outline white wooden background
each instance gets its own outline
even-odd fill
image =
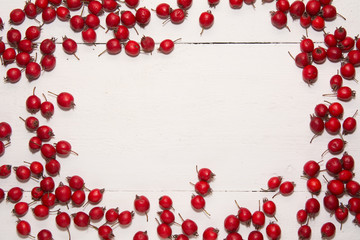
[[[22,165],[24,161],[44,161],[39,153],[32,154],[27,148],[28,139],[34,135],[27,131],[18,117],[30,116],[25,107],[25,101],[36,85],[38,95],[51,91],[56,92],[69,91],[75,96],[76,106],[74,110],[63,112],[56,106],[54,117],[48,120],[37,114],[41,124],[49,124],[57,135],[51,142],[66,139],[80,155],[59,159],[62,165],[61,175],[55,178],[57,183],[64,181],[66,176],[79,175],[85,179],[87,188],[106,188],[101,206],[132,210],[135,194],[145,194],[151,201],[148,224],[143,216],[136,214],[131,227],[114,229],[115,239],[130,239],[138,230],[147,230],[151,239],[157,239],[155,218],[159,209],[157,199],[166,193],[173,198],[175,211],[198,222],[200,235],[207,226],[220,228],[219,239],[227,237],[222,223],[226,216],[237,212],[234,200],[253,211],[257,210],[259,200],[274,194],[258,192],[271,176],[280,175],[286,180],[295,181],[297,186],[293,195],[287,197],[279,196],[274,200],[278,208],[276,215],[282,230],[282,239],[296,239],[299,226],[295,217],[297,210],[304,208],[305,200],[311,196],[306,189],[306,181],[301,178],[303,164],[310,159],[320,161],[329,140],[333,138],[326,133],[309,144],[312,134],[308,126],[309,116],[315,105],[326,99],[321,94],[330,92],[329,80],[341,65],[328,62],[319,66],[319,79],[311,88],[302,81],[300,69],[296,67],[287,52],[299,53],[299,40],[305,32],[296,21],[289,20],[290,33],[286,29],[278,30],[271,25],[269,11],[275,10],[275,3],[262,5],[258,0],[255,9],[247,5],[236,11],[229,7],[228,1],[224,0],[212,11],[215,17],[215,25],[200,36],[201,29],[198,23],[198,15],[209,8],[206,0],[195,1],[182,25],[165,24],[152,12],[151,23],[143,29],[138,26],[139,36],[131,29],[130,38],[139,41],[143,34],[152,36],[158,45],[165,38],[173,39],[182,38],[176,45],[174,52],[167,56],[157,52],[150,55],[142,54],[135,58],[128,57],[123,50],[118,56],[97,55],[105,49],[104,43],[112,37],[112,33],[98,29],[98,42],[96,46],[83,46],[80,34],[72,32],[68,23],[57,20],[49,25],[44,25],[40,40],[52,37],[57,37],[57,66],[53,72],[44,72],[38,80],[29,83],[25,76],[16,84],[0,84],[0,121],[9,122],[13,129],[12,142],[0,160],[0,164]],[[214,192],[206,198],[206,210],[211,213],[210,217],[192,210],[190,204],[193,187],[188,183],[197,181],[195,165],[212,169],[217,175],[211,186]],[[334,0],[334,4],[347,21],[338,17],[334,22],[326,23],[326,31],[333,32],[335,27],[344,26],[351,37],[358,34],[360,1],[344,1]],[[351,215],[340,232],[340,224],[322,208],[319,216],[310,222],[313,232],[312,239],[320,239],[320,226],[330,220],[337,226],[336,239],[358,239],[360,229],[353,224]],[[15,228],[17,219],[11,213],[14,204],[3,201],[0,205],[0,233],[8,239],[19,239]],[[37,221],[30,212],[23,218],[31,222],[33,236],[44,227],[52,231],[55,239],[67,239],[67,233],[56,228],[53,214],[47,220]],[[31,202],[30,191],[38,182],[18,183],[13,172],[9,178],[1,180],[0,187],[7,190],[14,186],[20,186],[26,190],[23,200]],[[355,174],[359,173],[360,167],[357,161],[360,157],[359,136],[358,132],[345,138],[349,143],[345,148],[356,160]],[[62,51],[61,40],[65,34],[79,42],[78,54],[80,61]],[[12,9],[24,7],[24,0],[1,1],[0,16],[6,21]],[[94,229],[77,230],[72,222],[70,229],[73,239],[99,239]],[[359,98],[345,104],[345,117],[350,116],[359,108]],[[309,36],[322,46],[323,33],[309,29]],[[155,9],[161,0],[142,0],[139,5]],[[17,27],[24,36],[27,26],[38,24],[33,20],[26,19],[25,23]],[[239,232],[245,239],[254,228],[241,225]],[[318,198],[321,203],[327,185],[320,176],[324,189]],[[358,85],[353,81],[345,81],[346,85],[358,90]],[[181,233],[181,227],[173,225],[173,234]],[[166,0],[172,7],[176,8],[176,0]],[[11,27],[6,23],[2,36],[6,39],[5,32]],[[2,77],[9,67],[0,66]],[[70,214],[84,208],[71,208]],[[55,104],[55,97],[46,96]],[[341,202],[347,203],[347,197],[342,197]],[[100,20],[105,27],[105,16]],[[332,158],[328,153],[323,160]],[[176,221],[181,222],[177,215]]]

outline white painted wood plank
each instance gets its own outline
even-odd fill
[[[309,116],[316,104],[324,100],[321,94],[329,91],[328,80],[336,71],[339,65],[328,63],[319,67],[320,79],[310,88],[301,81],[301,72],[288,57],[287,50],[296,53],[299,49],[297,44],[205,45],[185,44],[189,42],[214,41],[284,41],[299,41],[300,31],[278,31],[272,27],[267,14],[271,6],[258,6],[255,12],[249,5],[240,10],[244,21],[252,17],[255,26],[269,26],[258,31],[252,31],[253,25],[246,24],[244,31],[237,32],[227,19],[235,22],[236,17],[226,13],[232,11],[224,0],[214,11],[224,18],[200,38],[195,13],[200,13],[206,4],[198,2],[192,8],[193,13],[183,25],[178,26],[155,24],[156,18],[144,31],[151,33],[159,30],[157,41],[169,36],[174,39],[183,34],[183,41],[169,57],[158,53],[131,58],[122,53],[118,56],[96,56],[105,48],[101,43],[97,46],[79,46],[80,61],[63,53],[59,44],[56,51],[57,67],[53,72],[46,73],[38,80],[29,84],[25,78],[15,85],[5,84],[0,87],[1,98],[8,103],[0,109],[1,121],[11,122],[14,130],[12,144],[1,158],[1,163],[22,164],[23,160],[42,160],[39,154],[31,154],[25,147],[32,134],[26,132],[18,116],[29,116],[24,107],[25,100],[36,85],[38,94],[50,90],[55,92],[68,91],[75,95],[77,107],[65,113],[57,108],[54,117],[48,122],[38,114],[40,121],[53,127],[56,137],[53,142],[63,139],[69,140],[80,155],[62,159],[62,171],[56,182],[63,181],[66,176],[77,174],[83,176],[88,187],[106,187],[106,193],[102,204],[110,207],[117,206],[131,208],[134,195],[144,193],[152,200],[151,222],[146,224],[144,217],[136,216],[130,229],[115,229],[116,239],[130,239],[136,230],[148,229],[152,239],[156,239],[154,216],[158,209],[156,203],[158,197],[165,193],[171,195],[176,203],[176,210],[186,216],[196,219],[201,229],[211,225],[221,228],[221,239],[225,237],[223,222],[225,216],[237,210],[232,200],[236,199],[253,211],[257,208],[258,200],[270,195],[254,192],[265,186],[267,179],[274,175],[281,175],[288,180],[294,180],[298,185],[295,194],[287,198],[277,197],[279,223],[282,224],[283,239],[292,239],[296,234],[298,226],[295,219],[295,211],[303,206],[310,194],[306,193],[305,181],[300,178],[303,163],[311,158],[320,162],[322,153],[331,137],[325,133],[312,144],[308,143],[312,135],[308,128]],[[196,181],[195,165],[212,168],[218,176],[211,185],[215,193],[208,198],[207,210],[213,215],[210,219],[190,209],[189,201],[192,191],[189,181]],[[2,202],[0,209],[4,216],[0,229],[11,239],[18,238],[15,232],[15,217],[7,216],[12,204]],[[69,35],[81,42],[78,34],[62,31],[64,23],[58,22],[44,28],[44,37]],[[58,231],[51,220],[42,222],[34,221],[30,213],[25,219],[30,219],[36,231],[45,226],[54,230],[55,239],[66,238],[66,233]],[[336,239],[355,239],[359,230],[350,222],[352,216]],[[347,18],[346,27],[352,34],[359,21],[353,8],[344,7]],[[347,149],[355,158],[359,159],[358,133],[345,137],[349,142]],[[320,239],[319,229],[322,223],[331,220],[323,209],[321,215],[311,224],[314,232],[313,239]],[[92,228],[84,232],[72,228],[73,238],[98,239]],[[352,115],[359,106],[359,99],[344,104],[347,116]],[[10,178],[1,180],[1,187],[7,189],[18,184],[13,173]],[[24,4],[19,1],[12,1],[0,10],[1,14]],[[25,190],[30,190],[36,182],[20,184]],[[251,229],[242,227],[240,231],[245,237]],[[336,6],[340,9],[345,3],[336,1]],[[354,82],[346,82],[353,88],[358,88]],[[180,232],[180,227],[173,226],[176,232]],[[29,200],[29,193],[25,193],[25,200]],[[355,172],[360,171],[357,163]],[[1,67],[3,74],[7,68]],[[100,39],[107,39],[104,34]]]
[[[158,43],[166,38],[175,39],[182,38],[182,42],[298,42],[302,35],[306,34],[305,30],[301,27],[298,20],[293,21],[291,17],[288,17],[288,22],[291,32],[288,32],[286,29],[278,30],[271,25],[270,16],[269,12],[276,9],[275,2],[267,4],[262,4],[258,0],[256,10],[245,4],[241,9],[235,10],[230,8],[227,1],[221,1],[219,5],[215,8],[209,8],[207,1],[194,1],[193,5],[188,12],[188,16],[183,24],[177,25],[170,23],[163,25],[163,20],[158,18],[153,10],[150,24],[144,28],[137,26],[138,34],[131,28],[130,38],[139,41],[143,35],[151,35]],[[336,27],[345,26],[351,36],[358,34],[357,29],[357,19],[355,9],[359,9],[359,1],[333,1],[339,13],[347,17],[346,21],[339,17],[334,21],[326,23],[326,32],[332,32]],[[82,42],[81,33],[74,33],[69,27],[69,23],[60,21],[56,18],[55,23],[43,25],[43,37],[49,38],[54,36],[60,39],[64,35],[74,38],[77,41]],[[215,22],[212,28],[206,31],[200,36],[201,28],[199,25],[198,19],[201,13],[210,9],[212,11],[215,17]],[[18,0],[9,2],[4,0],[7,7],[0,9],[0,15],[4,20],[9,18],[9,10],[16,8],[23,8],[24,3]],[[155,9],[158,4],[164,2],[160,0],[146,1],[145,0],[140,2],[139,6],[145,6],[150,9]],[[97,31],[99,42],[105,42],[112,37],[111,33],[106,34],[100,27]],[[323,41],[323,33],[315,31],[309,27],[309,37],[317,41]],[[35,20],[26,19],[25,24],[38,25]],[[164,1],[169,3],[175,10],[176,6],[176,1]],[[105,15],[101,17],[101,24],[105,27]],[[124,3],[119,10],[129,10]],[[26,27],[23,25],[16,28],[25,31]],[[73,15],[82,13],[80,11],[70,13]],[[85,10],[83,15],[89,13]],[[7,23],[6,27],[10,28]]]

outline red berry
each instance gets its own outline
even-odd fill
[[[65,7],[64,7],[61,6],[56,9],[56,14],[59,20],[64,21],[69,21],[70,19],[71,18],[69,9]]]
[[[302,72],[303,80],[308,84],[314,84],[312,83],[316,82],[318,75],[318,71],[316,67],[312,65],[308,65],[304,67]]]
[[[275,223],[270,223],[266,228],[266,232],[268,237],[272,240],[276,240],[280,238],[281,233],[281,229],[279,225]]]
[[[307,183],[307,187],[310,193],[315,194],[319,194],[321,189],[321,182],[316,178],[312,178],[308,179]]]
[[[234,215],[230,215],[226,217],[224,221],[224,227],[226,231],[230,233],[232,232],[236,232],[238,230],[240,223],[240,221],[238,217]]]
[[[343,152],[346,142],[343,140],[339,138],[336,138],[332,140],[328,143],[328,150],[331,154],[336,155],[341,153],[342,152]]]
[[[92,204],[97,204],[102,200],[103,194],[105,190],[106,189],[96,189],[98,188],[91,190],[89,194],[88,195],[88,202]]]
[[[252,215],[252,216],[251,220],[256,229],[258,229],[264,226],[265,222],[265,214],[261,211],[255,211]]]
[[[344,110],[343,106],[339,103],[337,102],[333,102],[335,103],[331,103],[329,107],[329,111],[330,115],[334,117],[339,118],[341,119],[343,115],[344,111]]]
[[[139,2],[139,0],[125,0],[125,4],[130,8],[136,8],[138,6]]]
[[[208,11],[201,13],[201,14],[199,18],[199,23],[202,29],[201,34],[202,34],[204,29],[208,29],[213,25],[214,21],[214,15],[210,12],[212,11]]]
[[[90,219],[89,215],[83,212],[78,212],[72,215],[74,218],[73,217],[74,224],[78,227],[83,228],[88,227],[90,223]]]
[[[338,197],[342,195],[343,194],[345,189],[344,184],[342,181],[335,179],[330,181],[329,180],[327,187],[329,192],[334,195]]]
[[[279,29],[281,29],[285,27],[287,27],[287,17],[285,13],[279,10],[275,12],[271,12],[271,21],[272,25]]]
[[[330,84],[331,88],[335,91],[341,87],[343,83],[343,77],[342,79],[341,75],[337,74],[333,76],[332,76],[330,80]]]
[[[146,197],[142,195],[140,196],[136,195],[134,202],[134,204],[135,210],[146,215],[147,219],[147,213],[150,207],[150,203],[147,197]]]
[[[7,200],[13,203],[16,203],[20,201],[23,195],[23,190],[21,188],[17,187],[14,187],[10,189],[7,194]]]
[[[296,216],[298,223],[303,224],[307,221],[308,217],[308,215],[306,211],[302,209],[298,211],[296,215]]]
[[[153,51],[155,47],[155,42],[152,37],[147,36],[143,36],[141,39],[141,40],[140,44],[144,52],[149,53],[153,52]]]
[[[110,208],[112,209],[108,209],[105,214],[106,221],[107,223],[111,223],[115,222],[118,218],[119,214],[119,209],[117,208]]]
[[[344,40],[346,38],[347,34],[347,32],[345,28],[341,27],[337,28],[336,29],[334,32],[334,35],[337,40],[340,41]]]
[[[167,238],[170,239],[172,234],[172,230],[170,226],[164,223],[160,223],[162,224],[159,224],[157,228],[157,232],[160,238],[165,239]]]
[[[295,0],[290,6],[289,12],[293,19],[297,19],[301,17],[305,11],[305,7],[306,9],[304,2],[299,0]]]
[[[338,197],[328,192],[324,198],[323,199],[324,206],[326,209],[328,211],[332,213],[339,207],[339,202]]]
[[[172,204],[173,204],[172,200],[169,196],[165,195],[159,198],[159,204],[162,209],[167,209],[167,210],[171,208],[172,208]]]
[[[125,51],[128,56],[135,57],[139,55],[140,51],[140,47],[139,43],[135,42],[137,41],[130,40],[126,43],[125,47]]]
[[[52,234],[49,230],[45,229],[42,229],[37,235],[37,239],[40,240],[51,240],[53,239]]]
[[[320,2],[317,0],[311,0],[307,2],[306,7],[306,11],[310,16],[314,16],[318,15],[319,11],[320,13],[321,6]]]
[[[336,228],[334,224],[330,222],[328,222],[324,224],[323,225],[321,228],[321,233],[323,238],[330,238],[334,236],[335,234]]]
[[[6,77],[4,79],[5,82],[14,83],[18,82],[21,78],[21,70],[17,68],[11,68],[9,69],[8,69],[6,73]]]
[[[105,208],[103,207],[96,207],[92,208],[89,212],[89,216],[92,221],[98,221],[102,219],[104,217],[105,213]]]
[[[80,32],[84,29],[85,23],[84,17],[83,19],[82,17],[78,15],[74,15],[74,16],[70,18],[70,26],[72,30],[76,32]]]
[[[143,7],[142,8],[138,8],[135,15],[136,20],[139,25],[139,26],[144,27],[149,24],[151,16],[151,13],[147,8]]]
[[[63,40],[63,41],[62,45],[65,52],[66,53],[72,55],[72,54],[78,59],[80,59],[76,56],[75,52],[76,54],[77,48],[77,43],[72,39],[65,37]]]
[[[102,3],[101,3],[98,1],[90,1],[88,5],[88,9],[90,13],[95,15],[98,16],[103,14],[103,8],[102,10],[103,6]]]
[[[311,232],[312,232],[311,228],[307,225],[303,225],[298,229],[298,233],[299,239],[306,240],[311,238]]]
[[[212,227],[208,227],[210,228],[205,229],[203,233],[203,240],[215,240],[217,239],[219,230]]]
[[[304,164],[303,170],[304,174],[311,178],[315,177],[319,174],[320,170],[320,164],[313,160],[310,160]]]
[[[175,217],[173,213],[169,210],[164,210],[160,212],[158,212],[158,214],[160,218],[161,222],[166,224],[169,225],[173,223],[174,223],[175,219]]]
[[[118,220],[120,225],[122,226],[126,226],[130,224],[131,223],[134,216],[134,212],[126,211],[121,212],[118,216]]]
[[[179,8],[180,9],[176,9],[172,11],[171,10],[170,17],[170,21],[174,24],[178,24],[182,23],[185,19],[187,14],[183,9]]]
[[[26,67],[25,72],[27,77],[29,81],[31,81],[35,80],[39,78],[41,73],[41,67],[38,63],[34,62],[30,62]]]
[[[97,35],[94,29],[93,28],[89,28],[87,29],[82,31],[82,38],[84,42],[84,43],[89,44],[94,44],[96,41]]]
[[[243,4],[243,0],[229,0],[230,7],[233,9],[239,9],[241,8]]]
[[[195,237],[197,234],[198,227],[197,225],[194,221],[190,219],[185,219],[187,220],[184,220],[181,226],[182,227],[182,231],[187,235],[190,236],[194,235]]]
[[[19,25],[23,23],[25,19],[25,14],[23,10],[19,9],[15,9],[10,12],[10,23],[15,25]]]
[[[320,205],[319,201],[315,198],[311,198],[307,200],[305,204],[305,210],[310,217],[314,217],[319,213],[320,209]]]
[[[114,29],[114,36],[121,42],[127,41],[129,37],[129,32],[128,28],[123,25],[118,25],[120,26],[116,26],[118,27]]]
[[[186,10],[190,8],[192,4],[192,0],[177,0],[177,5],[180,6],[178,7],[183,9]]]
[[[328,33],[324,35],[324,41],[327,47],[336,47],[337,45],[337,40],[334,35],[335,34],[333,34]]]
[[[309,38],[306,38],[304,36],[300,43],[300,48],[302,52],[308,53],[312,53],[312,52],[314,49],[314,45],[313,41]]]
[[[136,22],[136,18],[132,12],[130,11],[125,11],[121,12],[121,23],[128,28],[131,28],[135,26]]]
[[[169,39],[167,39],[163,40],[160,44],[160,46],[158,50],[163,53],[166,54],[168,54],[172,52],[174,48],[174,41],[173,41]]]
[[[169,4],[165,3],[160,3],[156,8],[156,13],[159,18],[164,19],[169,18],[170,14],[172,11],[172,10]]]
[[[346,170],[351,170],[349,171],[353,170],[355,162],[353,157],[346,152],[345,151],[341,159],[342,168]]]
[[[28,237],[29,236],[31,231],[31,227],[29,223],[28,222],[23,220],[19,220],[17,223],[16,227],[18,234],[24,237]]]
[[[356,71],[355,70],[354,65],[353,65],[350,63],[345,63],[344,65],[343,63],[340,69],[340,72],[343,78],[348,79],[346,80],[351,80],[355,78]]]
[[[120,24],[120,16],[118,14],[111,12],[107,15],[106,20],[106,24],[109,30],[113,30],[117,28],[116,27]]]
[[[321,16],[317,16],[312,20],[311,24],[312,28],[317,31],[321,31],[325,28],[325,24],[324,20]]]

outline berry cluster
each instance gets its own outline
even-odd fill
[[[319,46],[320,47],[315,48],[314,43],[310,38],[303,37],[300,43],[300,47],[301,53],[297,54],[293,59],[298,67],[303,69],[302,72],[303,80],[309,84],[316,82],[318,75],[318,69],[311,63],[319,64],[323,64],[327,59],[332,62],[341,62],[340,70],[340,74],[334,75],[330,80],[330,85],[333,90],[337,92],[337,96],[340,100],[348,101],[356,94],[348,87],[342,87],[343,79],[357,81],[355,78],[356,72],[355,67],[360,66],[360,43],[358,39],[347,36],[346,28],[340,27],[335,30],[334,34],[326,33],[324,36],[324,42],[327,48]],[[345,58],[344,54],[347,54]]]
[[[355,215],[354,223],[359,224],[360,212],[359,206],[360,200],[358,197],[360,192],[360,185],[357,181],[353,180],[354,173],[352,172],[354,168],[355,162],[352,156],[345,152],[341,158],[333,157],[326,162],[326,171],[333,179],[329,181],[325,176],[323,176],[326,181],[327,187],[327,191],[323,199],[324,208],[330,213],[330,216],[335,216],[336,220],[341,224],[340,229],[342,228],[342,224],[348,219],[349,212]],[[309,225],[309,219],[314,218],[318,215],[321,207],[321,205],[317,198],[313,197],[307,200],[305,204],[305,208],[298,211],[297,214],[297,220],[302,226],[299,228],[298,233],[299,237],[303,239],[309,239],[311,235],[311,228]],[[318,177],[321,171],[320,168],[320,163],[313,160],[310,160],[304,164],[303,170],[304,176],[307,180],[307,190],[313,195],[319,195],[322,187],[322,184]],[[328,222],[322,225],[321,232],[323,237],[329,238],[334,236],[336,229],[335,224]],[[350,196],[347,206],[339,201],[346,195]]]
[[[303,1],[297,0],[290,4],[288,0],[276,0],[276,7],[277,11],[271,12],[271,21],[273,25],[277,28],[281,29],[286,27],[290,32],[290,30],[287,26],[287,13],[290,13],[290,16],[294,19],[300,19],[300,25],[307,30],[311,26],[314,30],[319,31],[323,31],[325,28],[325,22],[335,20],[338,15],[345,19],[344,17],[337,13],[336,7],[331,4],[333,0],[310,0],[305,3]],[[273,2],[273,0],[263,0],[263,3]]]

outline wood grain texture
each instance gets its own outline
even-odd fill
[[[201,36],[197,18],[201,12],[209,9],[205,0],[194,2],[185,22],[181,25],[165,24],[153,13],[150,25],[142,29],[138,26],[139,36],[131,29],[131,39],[139,41],[143,34],[152,36],[158,45],[161,40],[183,38],[176,44],[174,52],[167,56],[155,51],[152,55],[142,54],[135,58],[128,57],[123,50],[117,57],[106,54],[97,57],[105,48],[105,42],[113,36],[99,28],[96,47],[82,44],[81,35],[72,32],[67,23],[57,20],[50,25],[44,25],[41,38],[57,37],[57,67],[51,72],[43,72],[41,78],[29,83],[24,75],[18,84],[1,84],[0,93],[3,103],[0,109],[1,121],[9,122],[13,128],[12,143],[0,160],[1,164],[21,165],[25,161],[44,161],[39,153],[31,154],[27,148],[28,139],[34,134],[26,131],[18,116],[26,117],[25,101],[36,85],[38,95],[49,91],[56,92],[69,91],[75,96],[76,106],[74,110],[62,112],[56,105],[55,114],[49,121],[37,114],[41,124],[47,124],[52,127],[56,135],[51,144],[63,139],[70,141],[78,155],[59,159],[62,165],[61,175],[55,178],[56,182],[65,181],[65,176],[80,175],[85,179],[87,188],[106,188],[104,198],[100,205],[108,208],[133,209],[133,200],[136,194],[143,194],[149,197],[151,204],[148,224],[143,216],[136,214],[133,224],[125,229],[117,227],[115,231],[116,239],[131,239],[136,231],[147,230],[151,239],[157,239],[155,218],[159,208],[156,200],[165,193],[173,197],[175,212],[197,221],[200,234],[209,225],[220,229],[219,240],[227,237],[222,223],[226,216],[238,212],[234,200],[253,211],[258,210],[258,201],[265,197],[271,198],[274,193],[261,193],[260,188],[265,187],[268,178],[277,175],[296,183],[295,193],[288,197],[277,196],[274,200],[278,207],[276,215],[282,228],[282,239],[296,239],[298,226],[295,217],[296,210],[304,208],[305,200],[311,196],[306,189],[306,181],[301,178],[303,164],[310,159],[321,161],[321,155],[328,143],[333,137],[325,133],[309,144],[312,134],[308,127],[309,117],[315,105],[331,98],[324,98],[321,94],[330,92],[329,79],[341,65],[328,62],[319,66],[319,80],[309,88],[301,79],[301,69],[297,68],[287,53],[299,53],[299,40],[305,33],[297,21],[288,20],[291,31],[275,29],[270,22],[269,11],[275,9],[274,3],[262,5],[258,2],[255,9],[245,4],[240,10],[232,10],[224,0],[214,9],[215,25]],[[213,192],[207,199],[206,208],[211,217],[193,211],[189,203],[194,188],[188,183],[196,181],[195,165],[211,168],[216,174],[215,181],[211,182]],[[339,12],[347,17],[347,22],[339,18],[327,24],[327,31],[332,31],[339,26],[345,26],[351,36],[356,35],[360,21],[356,11],[360,6],[358,1],[333,1]],[[322,208],[319,216],[310,222],[313,232],[313,239],[320,239],[320,227],[324,222],[331,221],[337,225],[336,239],[357,239],[360,229],[353,224],[351,215],[340,232],[340,224]],[[13,204],[4,201],[0,205],[0,228],[6,239],[19,239],[15,229],[16,218],[10,214]],[[36,221],[30,212],[24,219],[31,221],[34,236],[42,228],[51,228],[55,239],[66,239],[68,234],[56,228],[53,215],[46,220]],[[1,188],[6,190],[19,185],[26,190],[23,201],[31,202],[29,191],[38,184],[34,181],[18,183],[13,172],[9,178],[1,180]],[[79,42],[78,54],[80,61],[62,51],[61,38],[64,34]],[[348,143],[346,149],[356,160],[360,158],[359,136],[358,132],[345,137]],[[72,239],[99,239],[94,229],[78,230],[71,224]],[[5,20],[12,9],[23,7],[23,1],[1,1],[0,16]],[[352,115],[359,107],[359,99],[344,103],[346,117]],[[143,0],[139,5],[154,9],[161,0],[148,1]],[[323,34],[309,29],[309,36],[316,41],[322,41]],[[241,226],[240,231],[245,240],[254,227]],[[16,27],[24,34],[26,27],[37,23],[27,19],[24,25]],[[321,203],[326,189],[326,183],[321,179],[323,186],[322,193],[317,197]],[[358,85],[353,81],[346,81],[346,85],[358,90]],[[180,227],[173,225],[173,233],[181,233]],[[0,71],[4,76],[8,67],[1,66]],[[357,160],[354,173],[359,173],[360,168]],[[84,208],[76,208],[68,211],[72,213]],[[348,197],[342,197],[341,202],[347,203]],[[10,26],[6,24],[3,37]],[[323,160],[332,158],[328,153]],[[55,98],[47,95],[54,104]],[[92,206],[88,206],[84,211],[89,211]],[[174,0],[170,4],[177,6]]]

